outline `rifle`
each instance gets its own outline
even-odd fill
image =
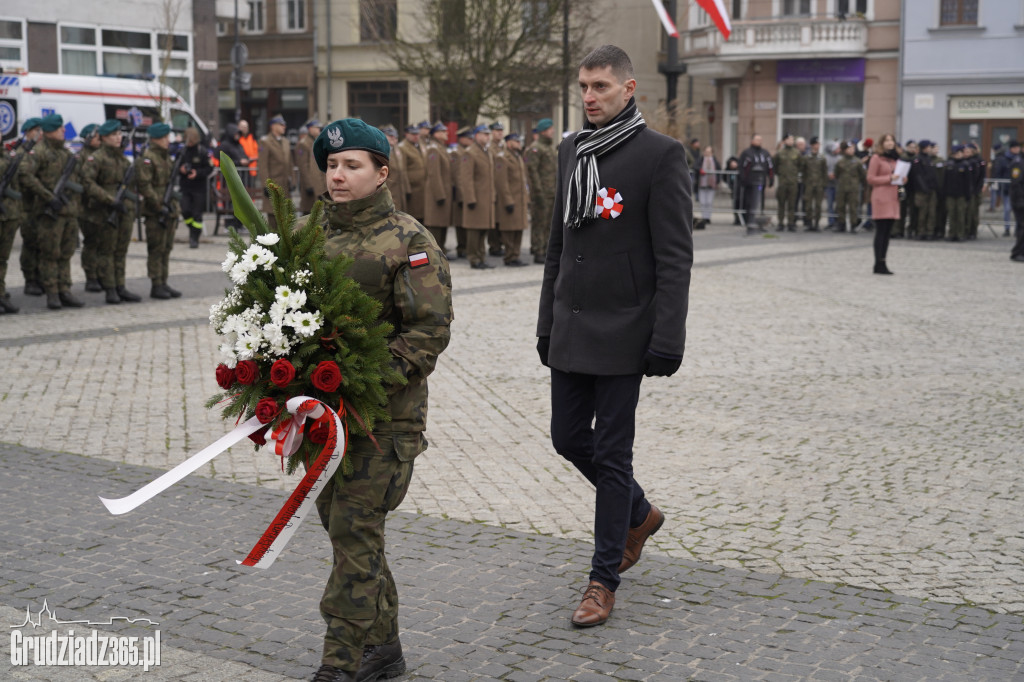
[[[109,225],[116,226],[118,222],[118,215],[124,211],[124,202],[127,200],[135,201],[136,195],[128,189],[133,180],[135,171],[135,166],[132,162],[126,169],[121,181],[116,190],[114,200],[114,205],[106,221]]]
[[[168,227],[168,223],[172,210],[172,201],[176,198],[180,198],[180,193],[174,191],[175,184],[184,160],[185,154],[184,149],[182,149],[175,161],[174,165],[171,171],[168,183],[162,200],[159,223],[164,228]]]
[[[55,217],[63,207],[67,204],[69,200],[65,195],[65,189],[80,195],[83,191],[83,187],[70,179],[77,165],[78,159],[73,153],[67,161],[60,177],[53,190],[54,199],[50,203],[44,211],[50,217]],[[59,203],[59,207],[54,205]]]
[[[33,140],[26,140],[23,137],[12,149],[16,149],[19,145],[24,147],[22,154],[14,156],[14,157],[0,181],[0,198],[21,199],[21,193],[10,188],[10,184],[13,180],[20,164],[23,159],[32,149],[37,141]],[[0,215],[6,215],[7,212],[3,205],[2,201],[0,201]]]

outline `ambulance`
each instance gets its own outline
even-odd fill
[[[204,140],[208,140],[208,130],[191,107],[173,89],[154,80],[98,76],[86,76],[18,71],[0,73],[0,133],[5,143],[19,136],[21,126],[27,119],[56,113],[61,115],[65,123],[65,139],[74,140],[82,128],[91,123],[101,124],[108,119],[120,119],[126,130],[142,133],[154,122],[166,122],[179,134],[189,126],[198,128]]]

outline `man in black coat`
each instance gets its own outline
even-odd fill
[[[579,79],[587,122],[582,130],[559,145],[555,205],[541,294],[537,332],[540,361],[551,369],[552,439],[556,451],[570,462],[596,487],[595,546],[589,584],[571,622],[581,627],[603,624],[611,613],[620,573],[636,563],[646,539],[660,528],[665,516],[648,501],[632,474],[632,451],[640,384],[643,376],[671,376],[680,366],[684,350],[688,292],[693,255],[691,185],[682,144],[647,128],[632,98],[636,85],[630,58],[618,47],[607,45],[592,51],[580,64]]]
[[[765,232],[759,221],[759,216],[763,208],[763,194],[766,187],[772,187],[774,175],[774,165],[771,155],[763,149],[761,136],[756,134],[751,137],[751,145],[741,153],[739,160],[739,180],[743,197],[743,206],[745,210],[745,221],[748,234],[755,231]]]

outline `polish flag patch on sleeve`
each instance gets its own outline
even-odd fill
[[[410,268],[415,268],[424,266],[429,264],[429,258],[425,251],[409,255],[409,262]]]

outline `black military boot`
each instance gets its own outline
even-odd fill
[[[194,249],[199,247],[199,238],[201,234],[202,230],[193,227],[189,227],[190,235],[190,248]]]
[[[151,288],[150,298],[166,300],[171,298],[170,292],[169,292],[164,285],[154,282]]]
[[[141,301],[141,297],[129,291],[122,285],[116,288],[116,292],[122,301],[129,302],[137,302]]]
[[[64,307],[69,307],[78,308],[82,307],[86,304],[72,295],[70,291],[61,291],[59,294],[59,300]]]
[[[325,665],[321,665],[317,672],[313,675],[312,682],[353,682],[356,678],[350,673],[334,666]]]
[[[375,645],[364,647],[360,668],[355,677],[356,682],[373,682],[379,679],[395,677],[402,674],[406,671],[406,665],[400,641],[397,637],[393,642],[381,645]]]
[[[5,293],[0,299],[0,311],[7,314],[13,314],[18,312],[19,308],[11,303],[9,293]]]
[[[171,298],[178,298],[182,296],[181,292],[175,289],[165,282],[163,284],[164,289],[170,294]]]
[[[40,283],[33,280],[27,280],[24,286],[24,292],[26,295],[41,296],[45,293]]]
[[[107,304],[118,304],[122,301],[116,290],[112,288],[105,290],[106,295],[105,300]]]
[[[59,310],[63,307],[61,303],[59,295],[56,293],[47,293],[46,296],[47,308],[54,310]]]
[[[85,290],[89,292],[100,292],[104,291],[98,280],[94,279],[87,279],[85,286]]]

